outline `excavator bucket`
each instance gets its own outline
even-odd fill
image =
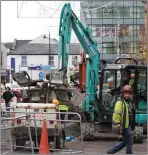
[[[62,73],[60,72],[55,71],[55,72],[50,73],[51,75],[51,79],[50,84],[53,85],[59,85],[60,86],[64,84],[63,79]]]
[[[19,86],[20,85],[22,87],[26,87],[30,85],[31,84],[31,80],[30,77],[26,71],[20,71],[22,72],[13,73],[12,76],[13,80],[17,82]]]

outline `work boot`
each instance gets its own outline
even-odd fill
[[[110,149],[108,149],[107,152],[107,154],[114,154],[114,152]]]

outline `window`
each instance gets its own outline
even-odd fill
[[[114,105],[117,100],[118,96],[119,98],[120,93],[119,89],[118,89],[120,85],[121,75],[120,70],[104,70],[103,82],[102,80],[101,83],[103,85],[102,94],[100,94],[102,97],[102,101],[103,105],[106,109],[107,110],[111,110],[111,112],[114,108]],[[110,90],[114,90],[112,91],[110,93]]]
[[[139,33],[139,30],[140,26],[138,25],[129,25],[129,28],[128,35],[131,36],[135,35]]]
[[[72,56],[72,64],[73,66],[77,66],[78,64],[78,57],[76,56]]]
[[[138,70],[137,79],[137,83],[138,93],[141,93],[143,91],[148,92],[146,91],[147,89],[147,81],[146,70]]]
[[[147,109],[147,72],[146,70],[148,69],[143,69],[138,70],[138,71],[136,75],[137,75],[137,87],[136,87],[137,89],[136,92],[137,90],[136,94],[140,94],[136,96],[139,96],[140,98],[140,99],[138,103],[139,104],[136,104],[137,109],[141,111],[146,111]]]
[[[49,65],[54,66],[54,56],[49,56]]]
[[[133,53],[133,48],[131,48],[131,46],[130,42],[126,43],[128,42],[122,42],[121,45],[121,52],[122,54],[126,54]]]
[[[22,56],[21,59],[21,65],[23,66],[27,66],[27,56]]]
[[[106,47],[106,53],[111,54],[116,53],[116,49],[113,44],[107,44]]]
[[[133,8],[132,6],[130,9],[130,17],[133,18],[140,18],[140,9],[135,7]]]
[[[92,32],[92,36],[95,37],[96,37],[96,26],[95,25],[91,25],[89,26]]]

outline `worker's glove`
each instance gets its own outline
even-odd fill
[[[118,125],[113,125],[113,127],[118,134],[122,134],[123,132],[122,127],[119,123]]]

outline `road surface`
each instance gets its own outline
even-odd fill
[[[96,140],[94,141],[85,141],[84,144],[84,153],[89,155],[90,154],[106,154],[106,150],[116,144],[120,142],[115,141],[107,140],[109,141],[105,140]],[[73,140],[75,141],[67,142],[66,145],[66,150],[75,150],[71,152],[73,152],[73,153],[78,151],[79,152],[81,152],[82,149],[81,144],[79,140]],[[143,144],[134,144],[133,147],[133,153],[136,154],[144,154],[146,155],[147,153],[147,139],[146,141],[145,139]],[[31,150],[22,150],[18,152],[17,151],[13,153],[16,154],[31,154]],[[62,154],[69,154],[70,152],[71,151],[65,151],[67,152],[61,151],[62,152],[56,151],[51,153],[53,154],[57,154],[55,155]],[[125,148],[118,153],[122,154],[125,154]],[[35,152],[35,154],[38,154],[38,152]],[[78,153],[80,154],[82,153]]]

